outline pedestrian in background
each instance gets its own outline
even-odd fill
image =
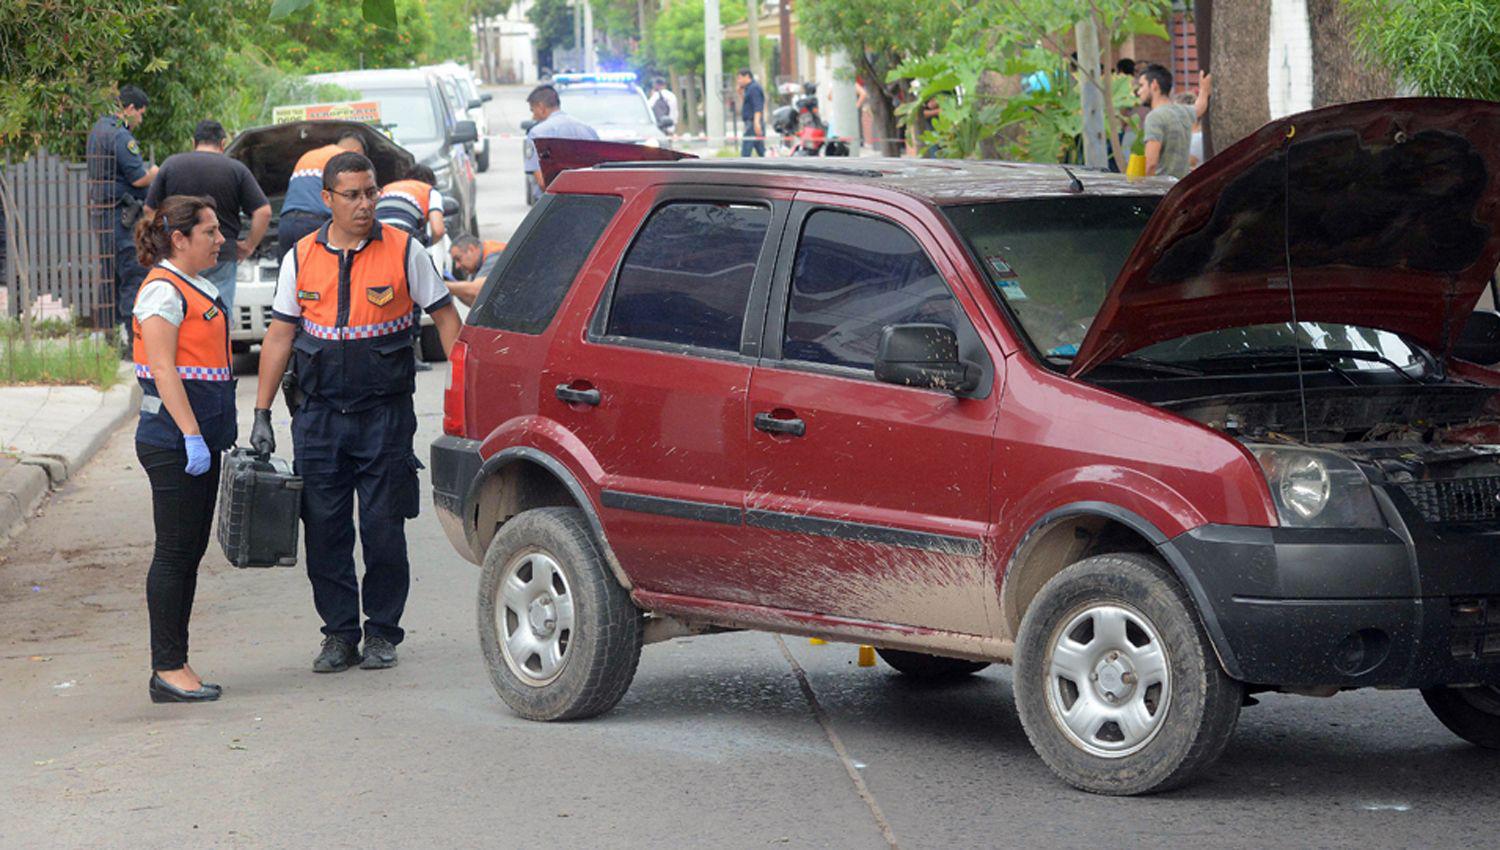
[[[1194,106],[1187,106],[1173,102],[1171,96],[1173,82],[1172,73],[1162,66],[1152,63],[1140,70],[1136,85],[1136,93],[1142,105],[1150,108],[1143,125],[1145,169],[1146,176],[1162,174],[1182,178],[1189,171],[1189,156],[1193,126],[1207,109],[1209,85],[1207,74]]]
[[[157,166],[146,166],[139,145],[132,132],[143,120],[149,101],[145,93],[134,85],[125,85],[119,89],[116,112],[100,118],[91,129],[86,142],[86,166],[88,171],[92,227],[99,234],[100,248],[106,267],[104,276],[112,281],[115,304],[114,323],[123,324],[128,339],[133,327],[130,317],[136,294],[146,275],[146,269],[138,261],[132,230],[139,216],[147,191],[157,172]]]
[[[270,221],[272,210],[267,198],[247,167],[242,163],[223,154],[227,133],[218,121],[202,120],[194,130],[194,150],[169,156],[162,164],[146,195],[145,208],[148,214],[170,196],[206,196],[213,199],[224,240],[217,263],[202,274],[216,287],[227,311],[233,311],[237,263],[250,257],[263,239]],[[250,218],[250,229],[243,240],[239,239],[242,214]]]
[[[276,450],[270,410],[290,358],[296,383],[305,399],[292,414],[294,468],[304,481],[302,512],[307,569],[325,640],[311,668],[318,673],[340,672],[357,663],[368,670],[394,667],[404,632],[399,625],[411,583],[404,523],[420,513],[419,462],[413,451],[415,359],[402,355],[416,334],[415,308],[420,307],[433,317],[446,355],[462,323],[428,254],[404,231],[374,219],[379,191],[370,159],[348,151],[328,160],[323,170],[324,202],[331,207],[331,221],[299,240],[281,264],[269,325],[262,346],[251,446],[266,454]],[[356,493],[359,513],[358,533],[365,570],[362,583],[354,561]],[[364,647],[360,651],[362,607]]]
[[[524,170],[540,191],[545,191],[546,181],[539,167],[539,163],[533,139],[556,138],[598,140],[599,136],[593,128],[562,111],[560,98],[554,86],[544,84],[536,87],[526,97],[535,124],[527,131],[523,146]]]
[[[665,132],[672,133],[677,125],[679,116],[677,96],[666,87],[666,79],[658,76],[653,79],[651,97],[647,100],[654,118],[659,127]]]
[[[737,78],[737,85],[741,98],[741,116],[744,128],[741,149],[741,156],[746,157],[753,155],[764,157],[766,153],[764,138],[764,125],[765,93],[749,68],[740,68]]]
[[[301,155],[295,164],[281,209],[278,225],[278,257],[284,257],[301,238],[319,229],[331,216],[330,209],[323,199],[323,171],[326,163],[336,156],[346,152],[365,153],[362,138],[356,131],[349,130],[340,134],[334,144],[314,148]]]
[[[224,238],[212,197],[169,196],[138,220],[135,233],[139,264],[151,267],[133,306],[133,358],[143,397],[136,434],[136,454],[151,483],[155,542],[146,584],[153,672],[147,689],[153,702],[201,702],[219,699],[221,687],[204,683],[188,662],[188,629],[200,563],[208,545],[220,475],[220,454],[236,440],[235,387],[230,361],[229,325],[225,305],[205,272],[218,264]]]

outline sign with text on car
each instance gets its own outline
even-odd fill
[[[372,100],[329,103],[280,106],[273,109],[273,124],[281,124],[307,120],[345,120],[376,124],[380,123],[381,115],[380,102]]]

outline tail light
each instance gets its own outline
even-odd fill
[[[453,345],[449,357],[449,366],[447,383],[445,388],[443,426],[444,433],[451,436],[465,436],[465,379],[467,352],[468,344],[458,339]]]

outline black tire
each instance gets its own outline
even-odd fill
[[[447,361],[447,356],[444,351],[438,329],[435,325],[426,325],[421,327],[419,339],[419,352],[422,360],[427,363],[442,362]]]
[[[932,655],[924,653],[887,649],[877,649],[877,653],[890,666],[899,672],[913,678],[923,680],[938,680],[962,678],[978,672],[988,667],[990,663]]]
[[[490,164],[490,152],[488,142],[486,142],[475,156],[477,171],[482,173],[488,171]]]
[[[637,668],[643,640],[644,616],[610,572],[580,509],[551,507],[528,510],[506,522],[490,545],[483,564],[478,597],[478,623],[480,640],[491,681],[501,698],[519,717],[544,721],[573,720],[597,716],[615,706],[628,689]],[[562,577],[572,605],[572,624],[557,672],[544,682],[518,675],[502,646],[502,627],[513,630],[499,594],[501,583],[517,563],[533,563],[539,554],[552,560]],[[527,628],[525,621],[515,627]]]
[[[1476,687],[1460,688],[1443,686],[1424,689],[1420,692],[1429,708],[1441,723],[1456,735],[1475,745],[1489,749],[1500,749],[1500,687],[1490,685]]]
[[[1035,750],[1061,779],[1079,789],[1107,795],[1137,795],[1167,790],[1186,783],[1220,756],[1236,726],[1244,688],[1224,673],[1185,591],[1162,563],[1151,556],[1121,553],[1089,557],[1066,568],[1045,585],[1023,616],[1016,649],[1014,688],[1020,720]],[[1097,725],[1091,741],[1076,738],[1054,711],[1070,713],[1080,700],[1097,707],[1094,717],[1122,717],[1122,723],[1107,719]],[[1073,683],[1064,675],[1053,678],[1053,651],[1065,636],[1073,640],[1075,665],[1093,670],[1086,682]],[[1156,666],[1165,672],[1164,681],[1140,688],[1147,674],[1122,676],[1118,670],[1136,671],[1133,659],[1142,658],[1142,671],[1154,651],[1165,655]],[[1115,643],[1093,629],[1108,618],[1129,645],[1124,652],[1111,650]],[[1123,719],[1138,702],[1146,715],[1132,719],[1150,731],[1132,742]],[[1112,687],[1127,687],[1130,693],[1115,695]],[[1098,752],[1116,745],[1119,752]],[[1059,670],[1070,663],[1061,659]]]
[[[476,238],[480,237],[478,221],[477,220],[477,213],[471,213],[467,224],[468,234],[476,237]]]
[[[539,198],[540,190],[536,184],[535,179],[530,173],[523,173],[524,186],[523,189],[523,196],[528,207],[534,206]]]

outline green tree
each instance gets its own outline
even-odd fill
[[[197,122],[206,118],[224,121],[224,107],[243,80],[226,72],[228,59],[248,32],[246,23],[261,5],[250,0],[176,0],[162,5],[163,19],[153,26],[136,26],[122,57],[119,80],[140,86],[152,101],[145,120],[135,133],[143,147],[160,158],[191,147],[192,132]]]
[[[570,49],[574,47],[573,13],[567,0],[537,0],[526,13],[528,19],[538,30],[534,44],[539,53],[551,51],[555,49]]]
[[[408,67],[425,60],[434,42],[433,28],[424,3],[419,0],[395,0],[400,24],[394,31],[372,24],[361,15],[363,0],[322,0],[295,14],[284,18],[260,22],[252,36],[278,68],[289,73],[319,73],[364,68]]]
[[[1495,0],[1343,0],[1355,17],[1358,42],[1394,75],[1424,95],[1500,100],[1500,3]]]
[[[863,79],[877,134],[884,139],[882,146],[886,155],[898,155],[901,148],[896,110],[907,98],[908,86],[903,78],[889,78],[890,72],[906,62],[934,54],[944,46],[953,30],[953,20],[964,12],[965,5],[955,0],[800,0],[797,9],[800,33],[807,44],[817,50],[842,49],[846,51],[858,75]]]

